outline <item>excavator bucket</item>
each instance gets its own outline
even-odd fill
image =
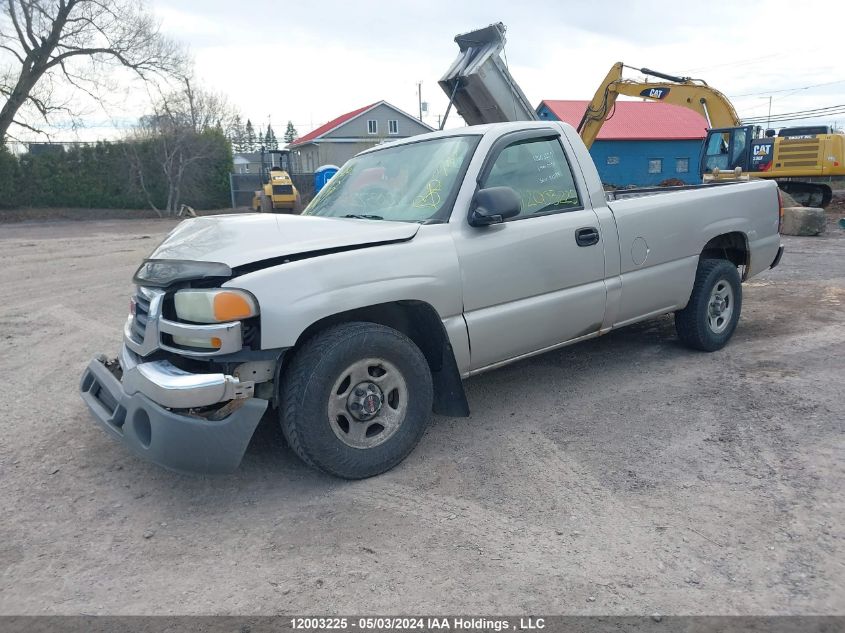
[[[500,54],[505,45],[505,26],[500,22],[487,27],[456,36],[455,41],[459,46],[460,52],[456,60],[440,80],[439,84],[468,125],[529,120],[538,120],[537,114],[501,59]]]

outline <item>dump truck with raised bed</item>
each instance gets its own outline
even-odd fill
[[[833,186],[845,186],[845,134],[825,126],[783,129],[778,133],[753,125],[744,125],[727,97],[701,79],[675,76],[646,68],[633,68],[617,61],[599,85],[577,128],[582,139],[589,150],[606,120],[612,116],[617,98],[622,95],[673,104],[696,111],[704,117],[708,128],[700,163],[700,174],[704,182],[754,178],[770,179],[802,205],[825,207],[831,202]],[[453,104],[468,125],[513,121],[539,120],[537,115],[500,56],[505,44],[505,27],[501,22],[455,37],[460,53],[439,83],[450,99],[449,110]],[[627,67],[657,81],[623,78],[623,71]]]
[[[462,379],[541,353],[600,336],[628,324],[673,312],[679,339],[694,350],[722,349],[736,330],[742,306],[742,281],[777,265],[781,257],[779,192],[774,182],[756,181],[606,194],[589,153],[574,128],[559,122],[514,122],[436,132],[376,146],[348,161],[300,215],[249,214],[201,217],[184,221],[140,264],[118,359],[94,358],[82,374],[80,390],[97,423],[130,450],[158,464],[181,471],[218,472],[236,469],[262,416],[272,411],[293,451],[306,463],[342,478],[363,478],[381,473],[400,463],[422,438],[432,412],[453,416],[469,415]]]

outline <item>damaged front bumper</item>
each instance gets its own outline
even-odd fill
[[[119,358],[122,375],[121,379],[100,359],[93,359],[83,374],[80,385],[81,395],[97,422],[110,434],[140,456],[164,467],[183,472],[217,473],[230,472],[238,467],[256,427],[268,405],[268,400],[253,397],[253,383],[220,373],[196,374],[184,371],[166,361],[139,362],[139,358],[124,345]],[[191,413],[191,409],[213,405],[226,402],[212,415],[205,417]]]

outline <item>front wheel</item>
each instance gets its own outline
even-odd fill
[[[359,479],[377,475],[395,466],[408,455],[423,435],[431,414],[433,394],[431,375],[426,360],[414,343],[400,332],[378,324],[356,322],[333,326],[308,341],[297,351],[284,372],[280,389],[280,414],[282,430],[291,447],[303,461],[333,475],[349,479]]]
[[[262,213],[272,213],[274,209],[273,210],[273,206],[272,199],[266,195],[262,195],[260,201],[260,209]]]
[[[728,261],[720,259],[704,259],[699,262],[692,294],[686,308],[675,313],[675,325],[678,336],[687,346],[704,351],[715,351],[725,346],[735,331],[740,316],[742,300],[741,280],[736,266]]]

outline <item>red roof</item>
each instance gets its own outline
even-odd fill
[[[660,102],[626,101],[616,100],[615,109],[598,134],[597,140],[696,140],[706,137],[707,124],[705,118],[688,108]],[[580,100],[544,100],[538,108],[538,112],[545,105],[557,118],[577,128],[589,102]]]
[[[344,114],[326,123],[289,144],[289,148],[299,145],[312,141],[320,137],[373,107],[381,102],[377,102]]]

